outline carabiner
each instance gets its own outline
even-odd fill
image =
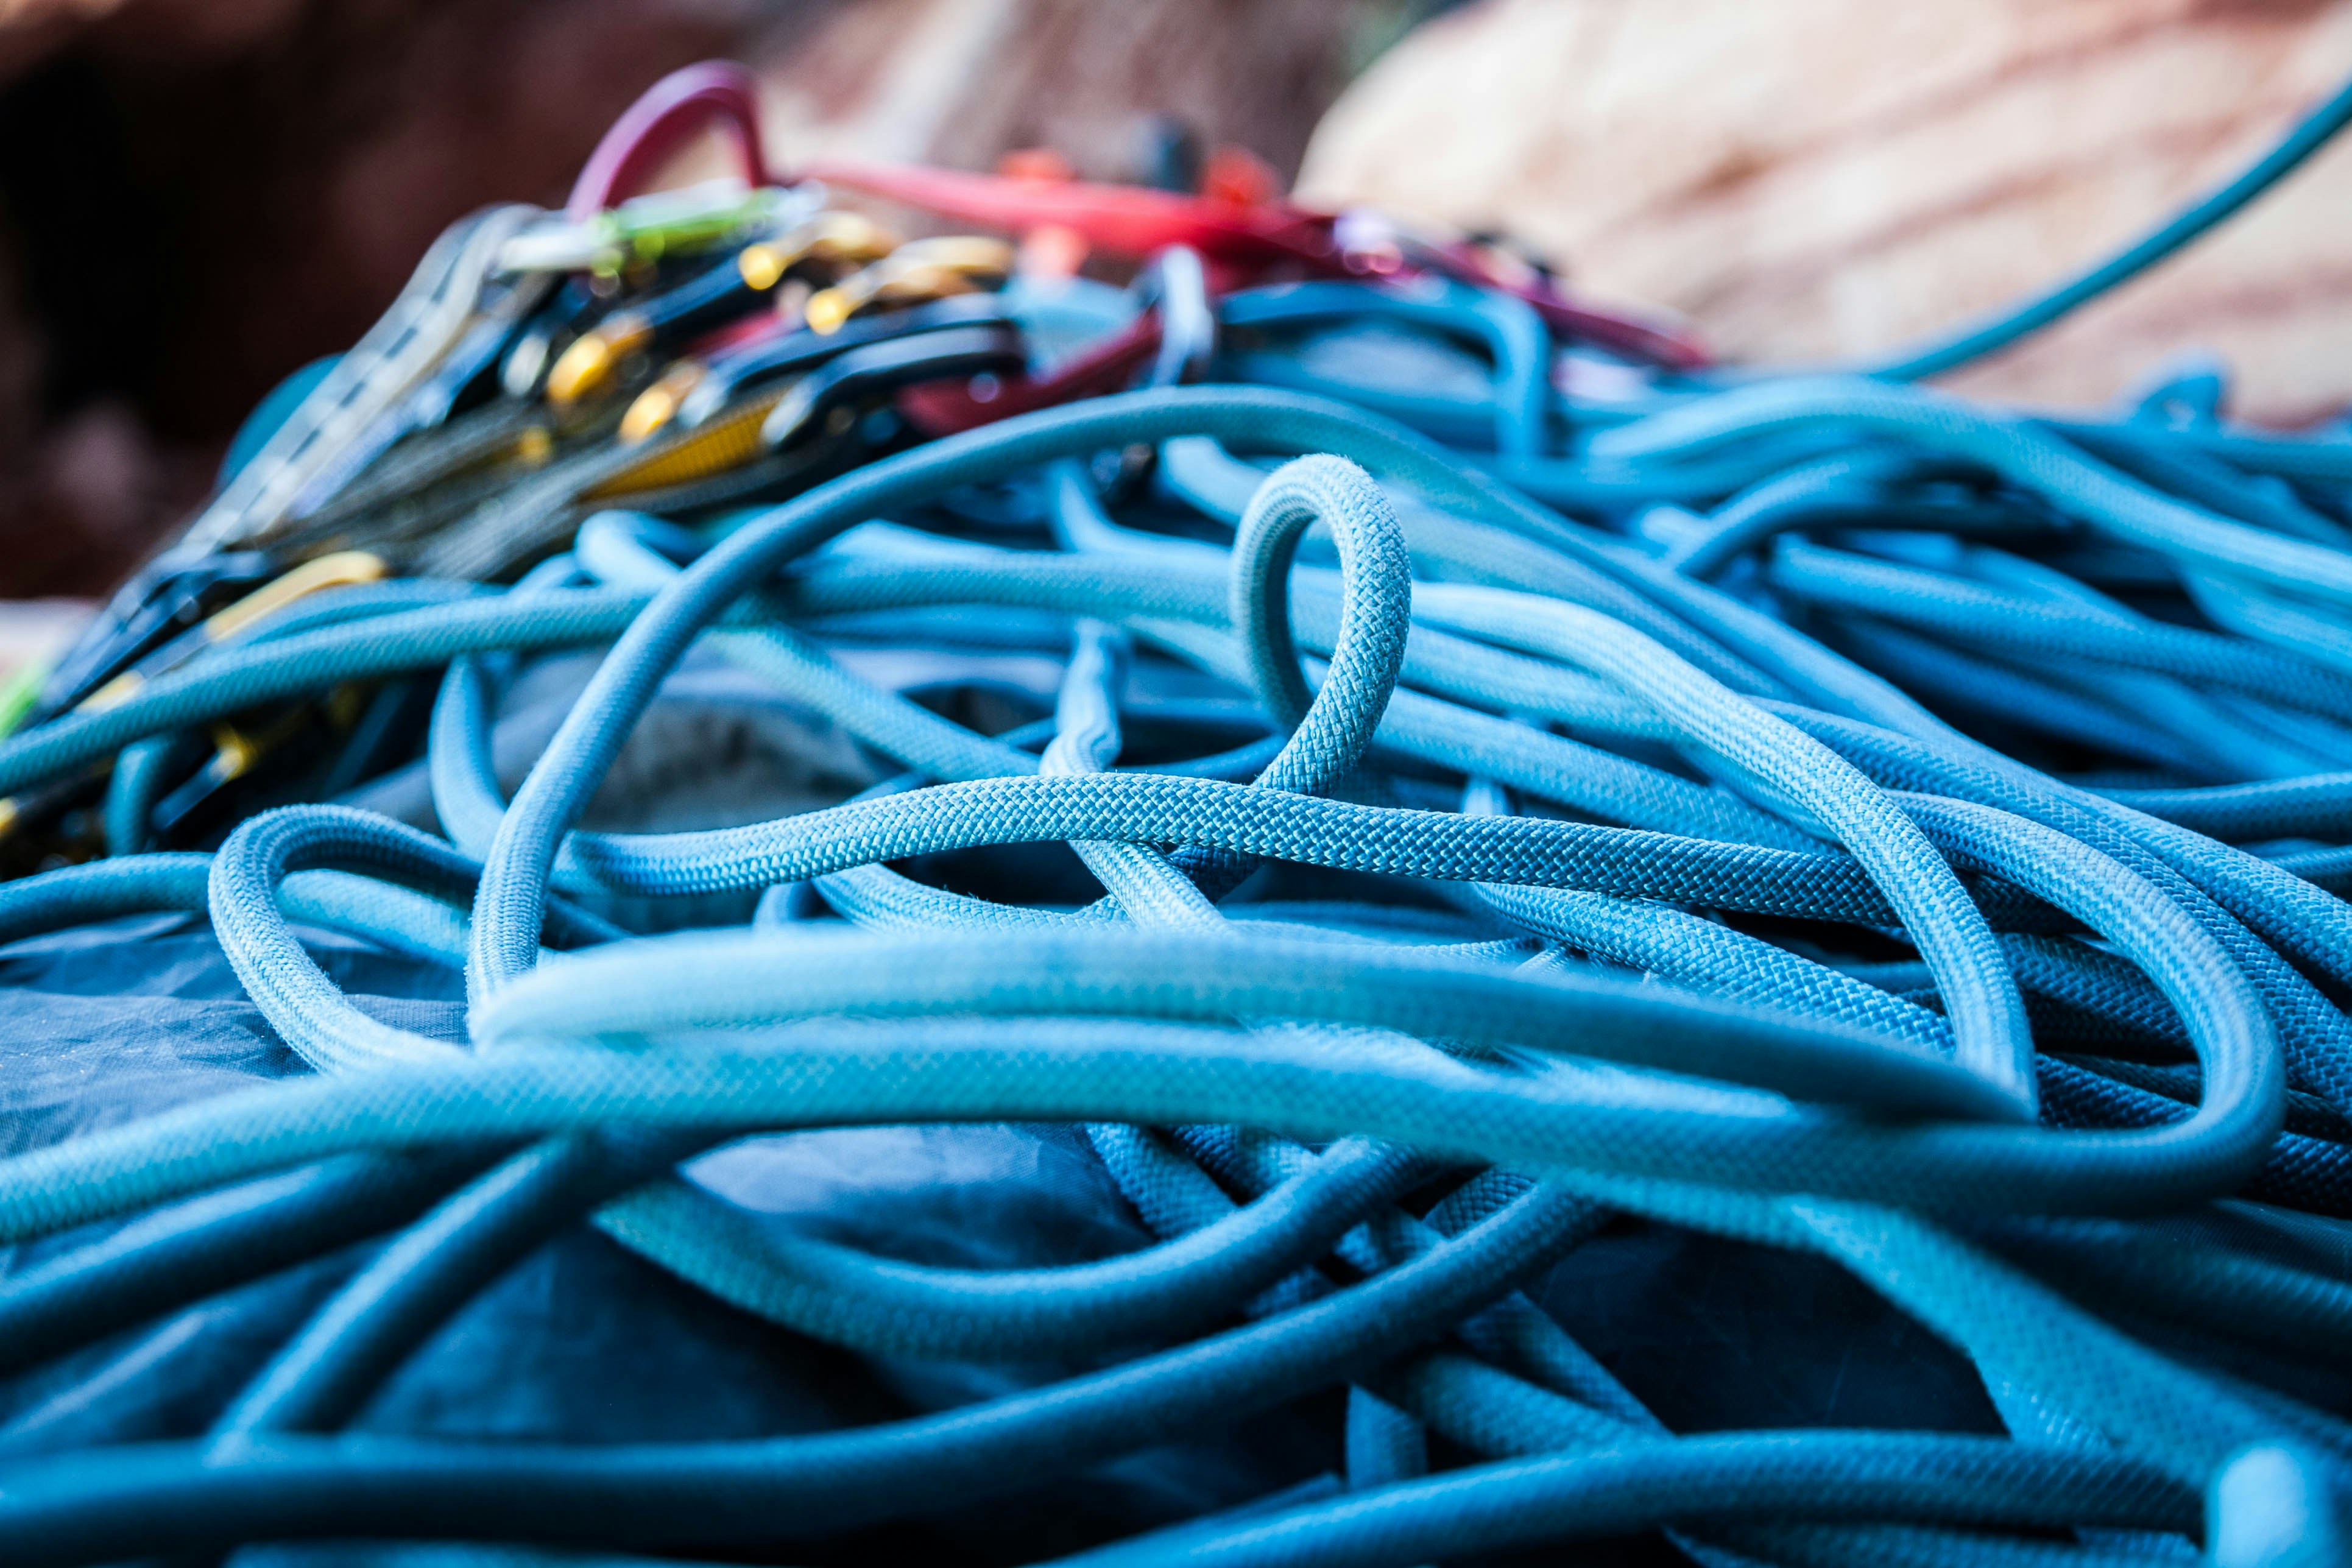
[[[832,334],[859,312],[1001,288],[1013,268],[1013,250],[1002,240],[982,237],[954,236],[910,242],[810,298],[803,311],[807,326],[820,334]]]
[[[1001,297],[991,292],[955,296],[887,313],[854,319],[830,335],[804,329],[729,350],[705,360],[683,359],[635,402],[623,418],[618,436],[626,443],[641,442],[673,422],[680,428],[694,428],[715,417],[751,392],[782,378],[804,372],[842,353],[874,342],[972,325],[1012,324]]]
[[[1016,374],[1027,360],[1018,330],[1008,323],[961,327],[921,335],[896,338],[842,353],[793,384],[762,423],[761,438],[771,450],[787,447],[824,421],[840,420],[852,403],[917,384],[955,377],[963,384],[979,376]]]
[[[715,124],[727,137],[735,153],[744,185],[754,190],[771,184],[762,151],[757,82],[747,68],[733,61],[713,59],[672,71],[650,87],[612,124],[583,166],[565,205],[565,216],[577,222],[587,220],[614,205],[697,132]]]
[[[615,310],[574,339],[555,360],[547,375],[544,391],[551,406],[565,408],[602,390],[632,356],[668,353],[722,328],[766,304],[785,278],[808,268],[845,268],[889,253],[893,237],[869,221],[852,214],[824,213],[744,247],[733,258],[644,302]]]
[[[826,184],[861,191],[957,220],[1021,233],[1047,226],[1073,229],[1097,250],[1139,261],[1171,246],[1188,246],[1211,261],[1253,271],[1288,263],[1321,270],[1339,264],[1329,216],[1282,202],[1250,206],[1142,187],[1062,180],[1011,179],[935,168],[825,161],[809,166],[804,174]]]

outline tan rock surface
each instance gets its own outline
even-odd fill
[[[1689,312],[1717,350],[1747,360],[1811,362],[1884,352],[2027,291],[2094,258],[2234,172],[2352,71],[2352,4],[2259,0],[1484,0],[1431,23],[1371,67],[1329,112],[1307,151],[1301,193],[1319,201],[1367,201],[1467,226],[1503,227],[1555,254],[1574,281],[1599,295],[1654,300]],[[2214,349],[2239,372],[2239,413],[2289,423],[2330,412],[2352,397],[2352,137],[2322,153],[2227,230],[2027,345],[1950,381],[1977,395],[2084,405],[2116,395],[2182,350]]]

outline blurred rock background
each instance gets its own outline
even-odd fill
[[[498,198],[556,202],[606,122],[656,76],[696,58],[733,55],[761,73],[777,163],[834,153],[987,168],[1010,149],[1050,146],[1093,177],[1131,174],[1152,115],[1255,150],[1307,195],[1522,235],[1591,291],[1679,307],[1723,351],[1776,360],[1820,359],[1883,346],[2009,297],[2094,254],[2232,168],[2352,66],[2352,0],[1980,0],[1970,5],[1885,5],[1874,0],[0,0],[0,596],[99,593],[201,498],[237,418],[280,375],[362,332],[445,223]],[[2295,421],[2323,415],[2352,395],[2352,250],[2340,216],[2352,192],[2352,145],[2333,150],[2228,235],[2062,331],[1958,383],[1979,395],[2089,401],[2113,395],[2186,345],[2221,348],[2244,377],[2243,414]]]
[[[1557,256],[1587,292],[1660,300],[1690,314],[1719,354],[1766,363],[1819,363],[1883,353],[2025,293],[2121,244],[2242,168],[2352,72],[2352,6],[2340,0],[1970,0],[1967,5],[1812,0],[1490,0],[1432,20],[1355,81],[1316,133],[1300,183],[1306,196],[1366,202],[1514,233]],[[2352,391],[2352,136],[2324,150],[2271,195],[2170,263],[2009,353],[1946,383],[1975,397],[2085,405],[2116,396],[2188,349],[2214,351],[2239,374],[2239,416],[2293,426],[2335,413]]]
[[[1411,0],[0,0],[0,596],[99,593],[203,496],[236,420],[276,379],[363,332],[445,224],[486,202],[523,198],[556,205],[604,126],[648,84],[673,68],[717,55],[742,58],[761,72],[780,165],[825,151],[989,168],[1008,149],[1052,145],[1089,175],[1123,177],[1149,113],[1173,113],[1209,141],[1245,143],[1293,175],[1318,120],[1362,64],[1414,18]]]

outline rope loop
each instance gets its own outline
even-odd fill
[[[1239,526],[1232,558],[1230,603],[1234,626],[1241,637],[1253,684],[1271,716],[1292,728],[1290,740],[1254,781],[1260,786],[1313,793],[1346,773],[1360,759],[1385,711],[1402,667],[1412,601],[1411,562],[1394,510],[1371,477],[1351,461],[1328,455],[1309,455],[1286,463],[1258,488]],[[1342,594],[1339,633],[1322,690],[1311,694],[1302,672],[1290,620],[1286,582],[1301,540],[1318,521],[1327,526],[1339,554]]]

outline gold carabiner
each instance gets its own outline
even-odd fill
[[[822,335],[837,331],[853,315],[871,307],[904,305],[998,287],[1010,276],[1015,254],[1008,242],[985,237],[960,236],[913,241],[809,299],[803,311],[808,327]]]
[[[367,551],[350,550],[333,552],[297,565],[207,618],[199,628],[200,647],[216,646],[301,599],[329,588],[370,584],[385,578],[389,568],[383,558]],[[114,707],[136,694],[159,671],[132,668],[114,678],[77,706],[76,712],[97,712]]]
[[[824,212],[774,237],[745,247],[734,258],[734,280],[750,297],[768,296],[790,273],[814,263],[826,273],[839,273],[890,254],[897,237],[867,218],[846,212]],[[544,394],[551,407],[562,410],[603,389],[631,356],[655,346],[667,329],[659,300],[615,312],[567,345],[549,371]],[[666,331],[680,333],[673,317]],[[699,281],[684,286],[688,289],[705,288]]]

